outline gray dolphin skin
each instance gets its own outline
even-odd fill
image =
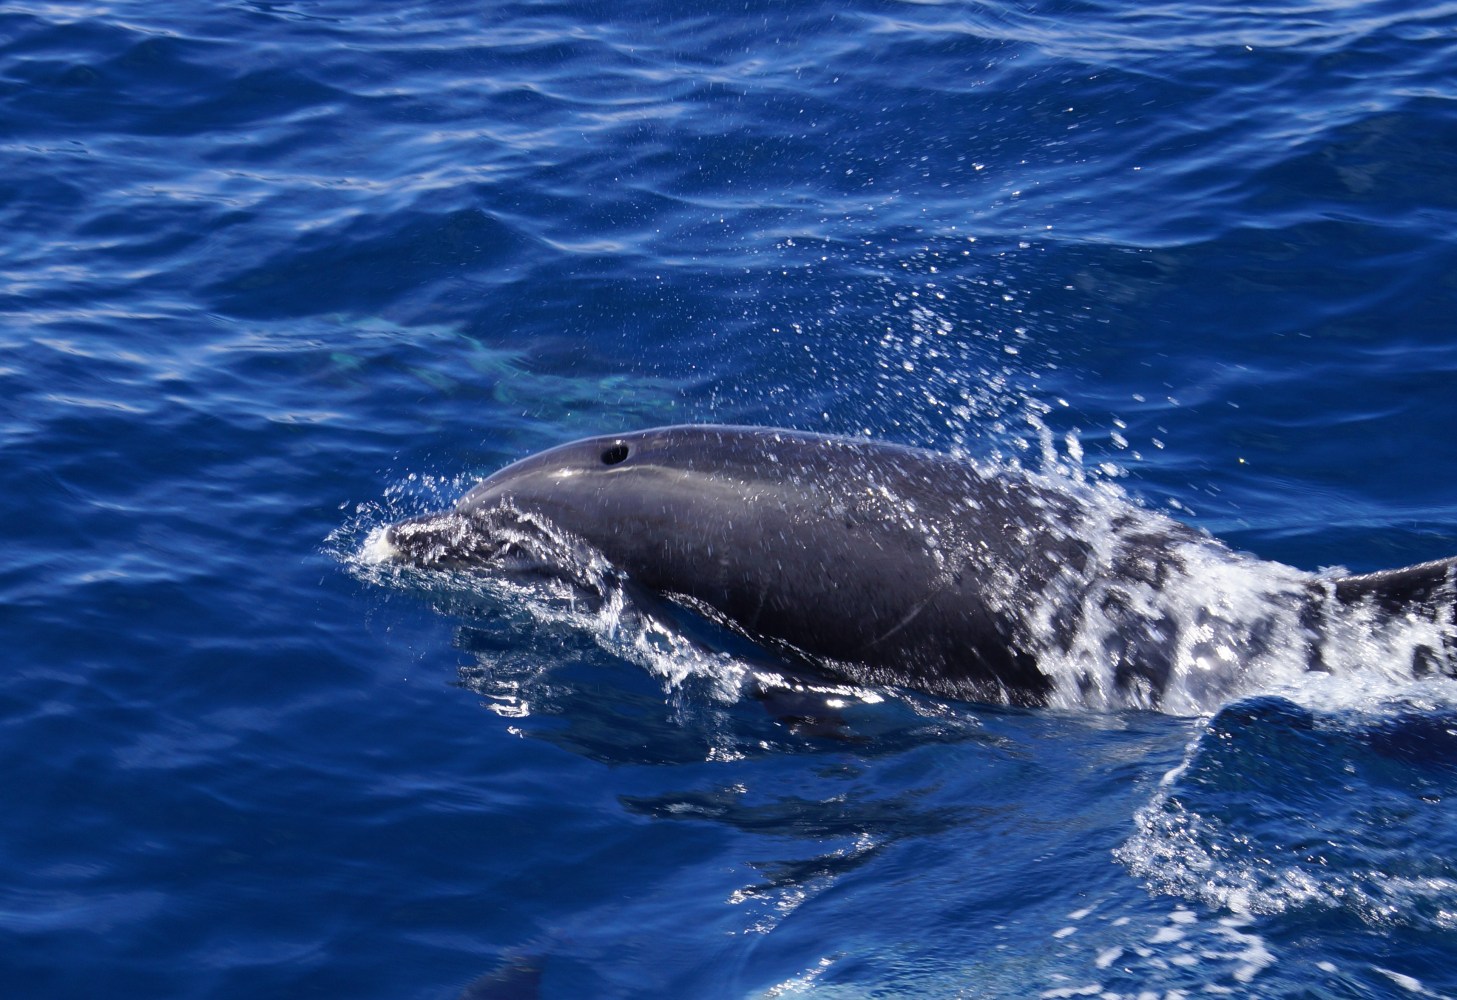
[[[1139,690],[1145,703],[1156,703],[1179,659],[1264,649],[1289,632],[1306,637],[1309,668],[1322,669],[1322,625],[1348,607],[1376,608],[1382,614],[1417,614],[1434,623],[1440,639],[1412,652],[1417,671],[1451,663],[1451,595],[1457,558],[1333,581],[1290,570],[1260,594],[1261,615],[1231,616],[1211,607],[1173,607],[1157,598],[1164,589],[1199,594],[1196,564],[1251,565],[1257,562],[1186,526],[1123,501],[1016,470],[992,470],[939,453],[865,440],[755,427],[695,425],[584,439],[523,459],[482,480],[449,511],[398,522],[385,533],[393,559],[419,567],[494,572],[570,570],[583,551],[599,554],[634,589],[684,605],[765,646],[857,683],[894,685],[965,700],[1034,706],[1046,703],[1059,677],[1047,664],[1086,660],[1112,686]]]

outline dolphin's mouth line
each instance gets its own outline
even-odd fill
[[[426,572],[529,581],[556,581],[568,585],[581,595],[601,597],[611,590],[616,572],[595,548],[537,515],[519,510],[508,502],[495,507],[465,511],[455,509],[424,515],[399,522],[384,530],[382,538],[372,543],[373,550],[385,560]]]

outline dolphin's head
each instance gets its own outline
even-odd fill
[[[607,437],[573,442],[519,461],[482,480],[450,509],[403,520],[384,529],[380,554],[392,560],[427,569],[452,569],[470,568],[494,571],[518,569],[522,561],[537,562],[526,554],[539,546],[527,544],[530,538],[540,539],[548,529],[543,508],[553,509],[570,497],[582,498],[606,487],[600,473],[626,462],[634,446],[623,438]]]
[[[780,462],[774,441],[792,448],[796,436],[787,431],[778,439],[758,429],[697,426],[660,428],[628,434],[593,437],[565,444],[517,461],[479,482],[449,510],[404,520],[386,528],[381,538],[384,557],[426,569],[476,569],[489,572],[537,569],[562,558],[567,541],[583,542],[599,551],[630,558],[645,537],[679,537],[710,526],[697,520],[720,521],[725,513],[744,509],[748,493],[762,492],[761,471]]]

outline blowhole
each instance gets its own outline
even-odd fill
[[[610,446],[601,453],[601,460],[604,465],[613,465],[621,463],[628,457],[630,449],[627,444],[619,442]]]

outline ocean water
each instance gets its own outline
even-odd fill
[[[697,421],[779,425],[901,442],[1095,482],[1279,564],[1368,571],[1457,553],[1457,4],[1369,2],[733,2],[40,2],[12,0],[0,10],[0,567],[0,992],[15,997],[702,997],[1457,997],[1457,681],[1420,678],[1355,642],[1344,668],[1170,710],[1002,709],[888,689],[851,692],[839,732],[799,732],[732,683],[741,662],[671,633],[543,612],[520,594],[415,584],[364,569],[357,555],[372,528],[450,502],[477,477],[537,449],[587,434]]]

